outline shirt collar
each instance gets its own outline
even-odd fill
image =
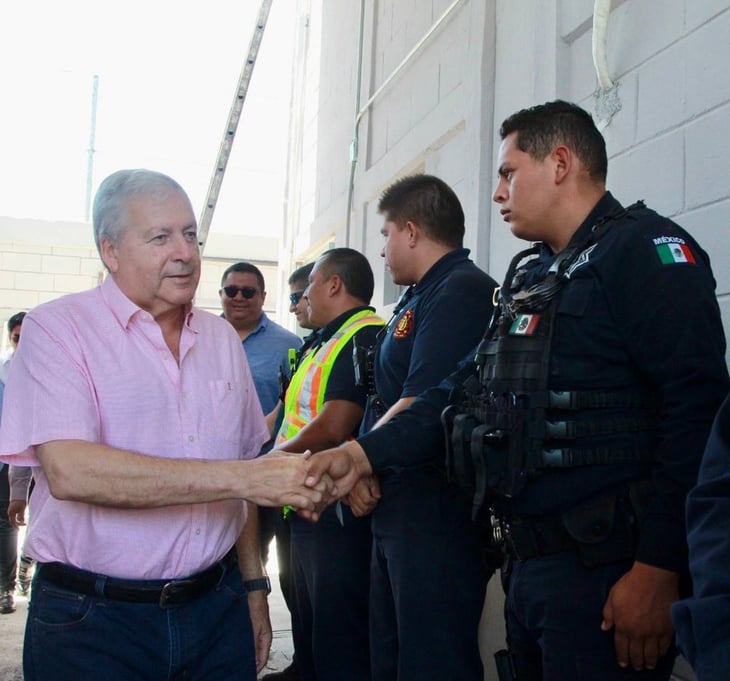
[[[447,253],[434,263],[417,283],[414,288],[414,293],[418,293],[431,285],[435,282],[440,281],[447,272],[458,263],[463,261],[467,261],[470,251],[465,248],[458,248]]]
[[[123,328],[127,329],[135,316],[150,315],[125,295],[118,286],[111,275],[107,274],[106,278],[100,287],[101,294],[107,305],[116,319]],[[185,307],[185,326],[198,333],[196,328],[197,324],[193,322],[194,314],[192,303],[188,303]]]
[[[573,234],[569,242],[568,246],[574,245],[583,241],[589,234],[594,225],[602,218],[611,213],[619,210],[623,207],[613,196],[609,191],[606,191],[585,219]],[[541,254],[546,254],[550,256],[555,255],[549,247],[544,243],[542,243],[541,250]]]
[[[375,308],[368,306],[358,306],[347,311],[341,314],[323,327],[318,332],[319,338],[317,339],[319,344],[327,342],[342,325],[352,316],[359,312],[367,310],[375,313]]]

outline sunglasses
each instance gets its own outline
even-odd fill
[[[290,302],[292,306],[296,306],[300,301],[304,294],[304,290],[299,291],[290,293],[289,298]]]
[[[245,299],[251,299],[258,293],[258,289],[254,287],[246,286],[242,287],[232,286],[226,286],[222,288],[227,297],[232,299],[236,297],[237,293],[240,292]]]

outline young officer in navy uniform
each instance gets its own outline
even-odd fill
[[[469,504],[459,490],[447,483],[438,467],[425,460],[423,465],[405,470],[397,462],[379,472],[379,478],[360,482],[349,498],[354,512],[366,512],[380,498],[371,518],[374,546],[371,574],[370,620],[372,679],[376,681],[404,681],[431,678],[483,681],[483,670],[478,647],[478,630],[488,575],[482,562],[479,528],[471,521]],[[455,369],[459,360],[483,335],[486,320],[491,314],[496,283],[468,258],[469,251],[462,247],[465,230],[463,209],[453,190],[439,178],[427,175],[405,177],[387,188],[379,201],[379,211],[385,219],[382,231],[386,241],[382,252],[394,283],[407,287],[388,327],[376,349],[374,371],[376,394],[370,398],[363,423],[362,433],[386,423],[408,407],[425,389],[436,385]]]
[[[509,652],[500,657],[502,678],[554,681],[668,680],[674,662],[670,605],[678,599],[687,557],[683,508],[687,493],[693,485],[714,414],[728,390],[724,335],[708,257],[688,232],[640,204],[624,209],[605,188],[607,161],[605,143],[588,113],[573,104],[558,101],[517,112],[503,123],[495,200],[515,236],[538,244],[514,259],[500,293],[500,308],[476,357],[436,389],[427,392],[396,420],[341,448],[318,455],[310,464],[310,483],[327,470],[341,495],[353,480],[393,464],[421,466],[426,451],[439,461],[443,434],[439,419],[446,405],[445,422],[451,425],[450,473],[474,494],[474,515],[491,517],[509,555],[506,612]]]

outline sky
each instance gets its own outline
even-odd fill
[[[0,42],[0,215],[51,220],[84,220],[94,75],[99,76],[92,192],[106,175],[121,168],[144,167],[165,172],[180,182],[190,196],[196,215],[200,217],[229,112],[261,4],[260,0],[128,0],[122,4],[107,0],[27,0],[3,4]],[[291,64],[295,14],[291,0],[274,0],[255,67],[210,233],[277,235],[282,222],[289,112]]]

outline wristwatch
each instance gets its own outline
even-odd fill
[[[267,595],[271,593],[271,584],[270,580],[268,576],[264,576],[259,578],[248,580],[244,580],[243,584],[245,589],[249,593],[254,591],[265,590]]]

